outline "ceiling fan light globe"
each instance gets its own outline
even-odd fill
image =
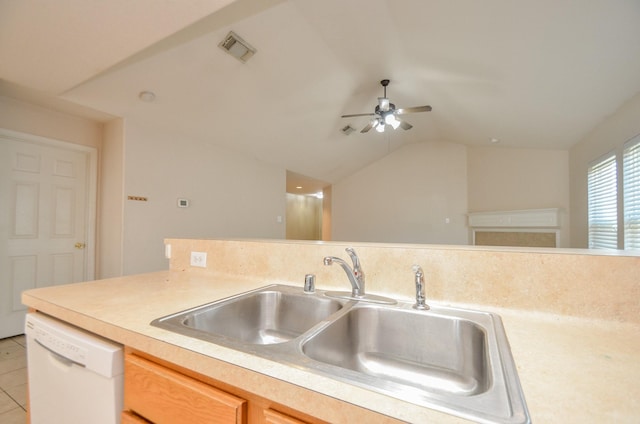
[[[375,130],[378,132],[383,133],[384,131],[385,126],[384,123],[380,122],[376,125]]]
[[[384,122],[389,125],[393,125],[398,122],[393,113],[388,113],[384,118]]]

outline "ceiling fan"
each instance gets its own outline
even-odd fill
[[[390,82],[390,79],[384,79],[379,82],[384,87],[384,97],[378,97],[378,103],[373,113],[354,114],[342,115],[342,118],[346,118],[364,116],[370,116],[374,117],[367,126],[362,129],[360,133],[365,133],[374,128],[379,132],[384,132],[385,126],[389,125],[394,129],[400,127],[406,130],[410,130],[413,126],[407,122],[398,118],[398,116],[410,113],[425,112],[431,111],[432,107],[428,105],[413,107],[396,109],[396,107],[386,96],[386,89]]]

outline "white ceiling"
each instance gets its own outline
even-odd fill
[[[127,0],[90,1],[0,0],[0,94],[56,102],[60,109],[76,104],[102,113],[91,117],[121,116],[238,150],[297,173],[334,183],[408,142],[449,141],[473,145],[489,144],[490,138],[498,138],[501,146],[567,149],[640,90],[640,4],[639,0],[238,0],[223,8],[231,0]],[[348,124],[359,130],[367,124],[368,117],[341,119],[342,114],[372,112],[382,91],[379,80],[392,79],[386,94],[398,108],[430,104],[434,111],[405,116],[414,129],[345,135],[339,130]],[[246,63],[239,62],[216,47],[231,29],[255,47],[258,52]],[[137,97],[141,90],[154,91],[157,101],[143,104]]]

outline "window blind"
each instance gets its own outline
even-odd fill
[[[626,143],[623,152],[623,200],[624,222],[624,249],[640,249],[640,137],[637,137]]]
[[[598,249],[617,249],[617,168],[615,154],[611,154],[598,162],[590,166],[588,170],[588,214],[589,248]]]

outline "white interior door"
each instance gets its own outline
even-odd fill
[[[84,281],[88,279],[87,255],[89,211],[94,209],[90,207],[90,154],[56,143],[45,144],[7,137],[0,134],[0,338],[23,333],[25,309],[21,302],[21,292],[27,289]]]

